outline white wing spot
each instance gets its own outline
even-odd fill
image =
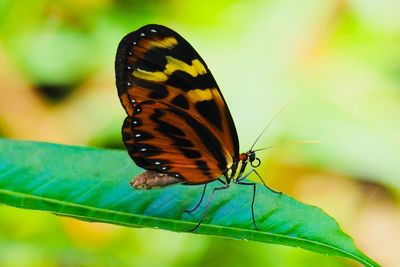
[[[141,33],[140,36],[144,37],[145,35],[145,33]]]
[[[156,33],[157,31],[155,29],[151,29],[150,32]]]

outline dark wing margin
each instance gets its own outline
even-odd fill
[[[133,127],[132,122],[139,121],[147,134],[146,144],[153,144],[155,150],[161,147],[166,151],[162,153],[162,157],[170,162],[170,166],[179,166],[183,168],[199,168],[205,170],[211,166],[211,174],[216,175],[216,165],[220,169],[219,173],[223,172],[225,168],[230,166],[239,153],[239,145],[235,126],[227,105],[214,79],[205,62],[188,42],[174,31],[164,26],[151,24],[143,27],[125,36],[119,44],[115,62],[116,80],[120,100],[128,115],[123,128],[125,145],[131,150],[142,142],[127,134],[129,127],[134,135],[139,128]],[[177,143],[168,133],[166,129],[155,132],[155,127],[160,127],[160,121],[158,124],[151,119],[151,112],[164,112],[163,119],[174,119],[182,124],[181,129],[189,138],[193,146],[191,150],[200,152],[202,159],[193,159],[181,162],[185,158],[184,147],[185,143]],[[150,160],[151,156],[140,151],[130,154],[138,165],[148,170],[155,170],[160,167]],[[174,145],[177,150],[168,151],[163,144],[171,145],[171,141],[175,141]],[[141,114],[147,114],[149,118],[144,118]],[[186,179],[191,179],[186,175],[182,175]],[[174,125],[174,120],[167,123]],[[177,157],[177,152],[183,155]],[[127,127],[129,120],[131,125]]]

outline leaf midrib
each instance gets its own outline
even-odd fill
[[[8,190],[0,189],[0,195],[9,195],[23,199],[31,199],[38,200],[50,203],[58,204],[69,207],[76,207],[88,210],[89,211],[97,211],[106,214],[121,215],[127,217],[148,218],[164,222],[169,222],[176,223],[178,220],[163,218],[159,217],[147,216],[112,210],[68,202],[46,197],[37,196],[29,194]],[[204,223],[201,226],[211,228],[217,228],[219,232],[223,229],[234,231],[246,232],[268,236],[271,236],[279,238],[283,240],[294,240],[299,242],[306,243],[318,246],[324,246],[333,250],[349,255],[351,258],[356,259],[370,266],[374,266],[368,262],[358,256],[334,246],[324,243],[312,240],[296,237],[289,236],[267,232],[262,232],[248,229],[232,227],[222,226],[217,226]],[[129,226],[134,224],[123,223],[115,220],[112,220],[90,216],[86,216],[78,215],[67,213],[59,212],[52,210],[45,210],[47,211],[54,212],[59,215],[63,215],[69,217],[92,219],[99,221]],[[179,224],[184,225],[189,225],[193,226],[194,223],[183,221],[179,221]]]

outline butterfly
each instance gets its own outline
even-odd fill
[[[253,224],[258,229],[254,215],[254,206],[256,183],[242,181],[253,171],[261,178],[255,170],[260,164],[253,147],[245,153],[239,153],[239,142],[234,122],[225,100],[217,84],[205,62],[190,44],[176,32],[164,26],[151,24],[130,33],[123,38],[118,47],[115,63],[116,83],[120,100],[127,114],[122,127],[123,141],[130,156],[136,164],[147,170],[132,180],[131,185],[137,189],[150,189],[175,184],[197,185],[204,184],[204,189],[199,203],[190,212],[194,211],[202,203],[207,184],[216,180],[220,181],[222,185],[213,189],[202,218],[193,230],[197,229],[203,220],[215,191],[229,188],[231,182],[254,187],[251,207]],[[252,167],[249,173],[244,173],[248,163]]]

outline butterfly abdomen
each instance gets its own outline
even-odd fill
[[[174,184],[182,182],[182,180],[165,174],[153,171],[146,171],[136,176],[130,183],[131,186],[136,189],[148,189],[164,187],[168,185]]]

